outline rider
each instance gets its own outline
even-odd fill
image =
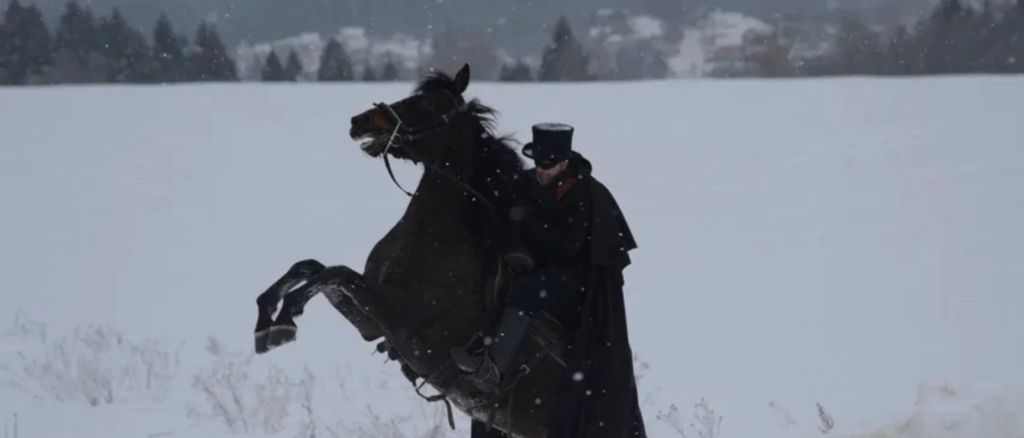
[[[611,429],[619,428],[624,436],[643,436],[643,425],[638,406],[622,296],[622,270],[631,263],[628,252],[636,247],[632,234],[614,198],[605,186],[592,176],[592,164],[578,152],[572,150],[573,126],[559,123],[543,123],[532,126],[533,141],[524,146],[523,154],[534,161],[536,167],[526,170],[519,178],[521,202],[509,212],[514,238],[519,244],[505,256],[505,262],[516,276],[509,288],[498,331],[485,339],[483,348],[453,349],[452,360],[482,390],[495,393],[509,375],[530,322],[543,310],[559,321],[569,334],[569,355],[564,406],[571,418],[589,416],[593,421],[568,422],[579,428],[571,436],[591,431],[601,436],[618,436]]]

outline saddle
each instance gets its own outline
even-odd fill
[[[498,390],[496,394],[484,395],[485,403],[492,403],[506,397],[515,386],[520,377],[530,372],[530,367],[545,357],[549,357],[562,367],[567,369],[567,345],[568,333],[557,319],[547,312],[541,311],[531,320],[524,343],[518,354],[518,361],[523,364],[516,375],[511,376]],[[447,411],[449,426],[454,430],[455,424],[451,405],[444,390],[433,396],[424,395],[421,390],[428,382],[439,388],[450,388],[454,383],[454,379],[464,379],[454,364],[450,362],[437,373],[430,376],[421,375],[404,361],[398,351],[386,339],[377,344],[376,351],[387,355],[389,359],[399,363],[402,374],[416,389],[417,394],[428,402],[444,402]],[[503,310],[500,305],[507,286],[505,276],[508,272],[500,261],[493,275],[488,275],[483,289],[484,299],[484,309],[490,322]],[[478,341],[482,334],[478,333],[469,343]]]
[[[535,353],[540,352],[540,356],[549,356],[563,368],[568,367],[567,360],[567,341],[569,334],[562,324],[553,316],[549,312],[541,311],[531,321],[527,331],[527,342],[532,340],[536,348],[521,348],[519,355],[526,356],[533,353],[534,357],[522,357],[520,362],[530,363],[541,358]],[[485,319],[489,321],[497,321],[503,308],[501,304],[507,289],[507,276],[510,272],[505,267],[503,262],[499,262],[493,271],[493,275],[488,275],[483,288]],[[405,364],[398,353],[391,345],[389,341],[385,340],[377,344],[376,349],[378,353],[386,354],[389,359],[400,363],[402,373],[413,385],[417,385],[419,380],[428,377],[421,375]],[[469,343],[477,342],[480,338],[478,334]]]

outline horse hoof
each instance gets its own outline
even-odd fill
[[[268,344],[269,338],[269,330],[262,330],[255,333],[255,351],[257,354],[261,354],[265,353],[271,349]]]
[[[269,348],[274,348],[296,340],[297,327],[290,325],[278,325],[270,328],[269,332],[268,341],[267,343]]]

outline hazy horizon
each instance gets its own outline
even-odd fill
[[[400,33],[423,37],[448,28],[477,27],[505,32],[505,39],[514,39],[512,46],[532,47],[542,43],[548,35],[537,35],[563,14],[575,24],[582,24],[600,8],[616,8],[649,14],[668,21],[685,21],[713,8],[745,13],[764,18],[783,15],[813,18],[822,16],[835,7],[852,10],[875,22],[896,22],[921,13],[933,0],[909,0],[895,4],[879,0],[603,0],[569,0],[554,2],[534,0],[497,0],[484,3],[471,0],[446,0],[426,2],[409,0],[300,0],[284,3],[267,0],[161,0],[153,2],[140,2],[136,0],[88,0],[80,2],[89,6],[96,15],[108,15],[115,6],[135,26],[149,33],[160,13],[167,15],[178,33],[191,37],[200,19],[214,21],[227,44],[232,47],[242,41],[263,42],[309,32],[329,34],[344,26],[360,26],[377,35]],[[22,3],[34,3],[41,8],[51,24],[55,23],[68,0],[18,0]]]

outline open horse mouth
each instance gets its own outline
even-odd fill
[[[360,141],[360,149],[373,157],[378,157],[383,153],[391,136],[391,131],[387,129],[389,124],[380,113],[380,110],[375,108],[355,116],[351,121],[350,136],[353,140]]]
[[[364,132],[366,133],[357,134],[353,133],[351,136],[353,140],[360,141],[359,148],[369,155],[373,157],[378,157],[383,153],[387,145],[390,134],[381,132]]]

